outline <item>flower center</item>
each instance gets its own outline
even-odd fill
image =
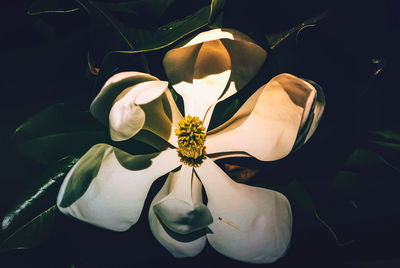
[[[204,144],[206,137],[205,129],[203,126],[203,122],[196,116],[192,117],[189,115],[183,118],[182,118],[178,125],[178,128],[174,131],[178,138],[179,153],[183,156],[188,158],[195,159],[203,155],[204,151]]]

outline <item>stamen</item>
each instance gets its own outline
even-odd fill
[[[178,125],[178,128],[174,131],[178,138],[179,153],[185,158],[196,159],[203,156],[205,147],[204,144],[206,137],[205,129],[201,120],[196,116],[192,117],[189,115],[183,118],[182,118]]]

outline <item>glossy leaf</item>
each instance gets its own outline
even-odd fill
[[[205,1],[196,3],[195,7],[200,7],[195,12],[184,17],[179,17],[174,20],[162,25],[158,25],[163,20],[160,20],[164,12],[173,1],[132,1],[121,3],[107,3],[90,0],[76,0],[90,15],[92,22],[93,43],[96,44],[96,48],[102,50],[103,55],[112,51],[118,51],[128,53],[134,53],[159,49],[171,44],[186,35],[204,26],[213,21],[220,12],[224,4],[224,0],[213,0],[208,5],[198,6]],[[179,5],[188,5],[183,0]]]
[[[9,206],[8,211],[0,218],[0,236],[2,240],[8,238],[20,228],[25,225],[38,215],[42,213],[54,204],[57,196],[58,190],[64,177],[72,167],[78,160],[78,158],[69,156],[56,162],[56,163],[39,176],[33,179],[33,181],[28,188],[22,190],[14,200],[13,204]]]
[[[279,48],[280,46],[284,46],[286,41],[290,39],[292,37],[297,35],[301,30],[307,27],[311,27],[316,26],[316,24],[325,18],[328,13],[327,11],[310,18],[306,20],[302,23],[301,24],[294,27],[285,32],[277,33],[270,33],[266,35],[266,37],[272,50]]]
[[[14,249],[23,249],[32,248],[40,244],[47,236],[50,233],[54,223],[56,213],[59,213],[55,204],[38,215],[15,232],[4,240],[0,247],[1,251],[4,251]]]
[[[103,128],[101,124],[94,119],[88,111],[79,111],[68,108],[62,103],[57,103],[37,113],[29,118],[16,129],[13,137],[15,142],[23,142],[35,138],[57,133],[68,133],[76,130],[92,132],[97,131],[101,131]]]
[[[106,140],[106,133],[102,126],[87,112],[79,112],[68,109],[62,104],[56,104],[31,117],[19,127],[15,130],[14,140],[19,151],[33,159],[43,164],[51,163],[68,155],[74,154],[78,156],[83,154],[93,145]]]
[[[31,5],[27,13],[30,15],[36,15],[48,13],[67,13],[74,12],[80,10],[80,8],[78,4],[73,0],[35,0]]]
[[[59,213],[54,203],[56,199],[59,188],[63,179],[70,169],[78,160],[78,158],[72,157],[66,157],[49,168],[41,175],[36,178],[29,188],[26,189],[16,198],[16,202],[9,208],[7,213],[0,219],[1,223],[1,236],[0,251],[6,251],[12,249],[27,248],[31,248],[40,244],[51,232],[56,214]]]

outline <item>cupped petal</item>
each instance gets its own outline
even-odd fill
[[[106,144],[99,144],[92,147],[75,165],[67,175],[63,182],[58,195],[57,202],[57,206],[63,213],[96,226],[116,231],[125,231],[138,221],[150,187],[155,180],[165,174],[179,166],[180,162],[175,150],[169,149],[162,152],[144,155],[132,155]]]
[[[263,161],[273,161],[284,157],[292,151],[300,129],[302,124],[306,124],[313,113],[315,106],[317,91],[311,84],[295,76],[288,74],[280,74],[255,92],[245,103],[231,119],[207,134],[206,149],[208,154],[214,154],[229,153],[242,155],[244,153]],[[227,156],[230,154],[223,154]]]
[[[122,72],[114,75],[108,79],[97,96],[95,98],[91,104],[90,109],[91,112],[94,117],[108,127],[109,121],[109,113],[116,97],[124,90],[127,88],[146,81],[154,81],[159,80],[155,77],[145,73],[135,72]]]
[[[286,197],[278,192],[266,189],[237,183],[232,180],[211,160],[208,157],[201,166],[195,169],[205,188],[208,199],[208,206],[213,216],[213,223],[209,226],[210,232],[207,232],[207,239],[214,249],[227,257],[241,261],[252,263],[270,263],[275,261],[285,254],[290,244],[292,225],[292,217],[290,205]]]
[[[151,231],[157,240],[175,257],[189,257],[194,256],[200,253],[206,244],[205,227],[211,223],[212,217],[207,207],[202,204],[201,189],[202,186],[197,177],[193,177],[193,168],[183,165],[180,169],[171,172],[162,188],[151,203],[149,211],[149,222]]]
[[[165,140],[176,146],[176,137],[173,133],[175,120],[174,116],[178,113],[175,109],[174,103],[170,103],[168,99],[169,92],[168,87],[168,82],[160,81],[147,81],[128,88],[121,92],[117,97],[110,111],[109,117],[110,127],[110,135],[113,140],[120,141],[128,139],[136,135],[140,130],[144,129],[153,132]],[[169,114],[165,111],[168,109],[171,110]]]
[[[212,221],[212,217],[209,211],[202,201],[201,192],[201,183],[195,178],[193,178],[193,167],[192,167],[183,164],[179,170],[170,172],[169,176],[166,182],[168,189],[168,194],[157,202],[153,203],[152,208],[158,217],[167,228],[177,233],[186,234],[202,229],[209,225]]]

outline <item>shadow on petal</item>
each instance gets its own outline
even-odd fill
[[[149,190],[153,182],[157,179],[180,165],[179,159],[174,149],[169,149],[161,152],[145,155],[134,156],[106,144],[100,144],[95,146],[85,155],[77,163],[68,173],[61,186],[57,200],[57,204],[59,208],[63,213],[100,227],[116,231],[125,231],[138,221]]]
[[[151,81],[158,80],[157,78],[148,74],[137,72],[121,72],[109,78],[99,93],[93,101],[90,106],[90,110],[94,117],[108,127],[109,121],[109,116],[108,116],[115,99],[121,92],[127,88],[146,81]]]
[[[315,106],[317,91],[311,84],[301,79],[289,74],[280,74],[255,92],[244,104],[231,119],[208,133],[207,143],[208,153],[211,154],[233,152],[245,152],[262,161],[271,161],[281,159],[291,152],[295,144],[299,131],[309,120],[313,120],[313,109]],[[318,113],[320,118],[323,109],[320,109]],[[249,142],[241,142],[245,140]]]

